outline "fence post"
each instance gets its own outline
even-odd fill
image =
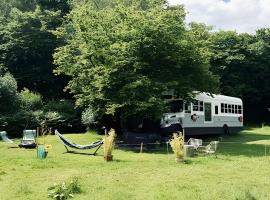
[[[168,147],[169,141],[166,142],[167,149],[168,161],[169,159],[169,148]]]

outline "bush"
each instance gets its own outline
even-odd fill
[[[78,194],[82,192],[81,189],[81,185],[80,187],[78,179],[79,178],[75,177],[69,183],[63,182],[60,184],[56,184],[53,186],[48,188],[48,196],[51,198],[58,200],[65,200],[69,198],[74,196],[74,194]]]
[[[37,121],[39,125],[39,126],[44,127],[53,127],[57,125],[59,122],[60,124],[61,116],[59,113],[51,111],[46,112],[41,110],[33,112],[34,117]]]
[[[115,131],[114,129],[110,129],[109,133],[107,133],[109,134],[105,136],[104,141],[104,157],[107,157],[112,155],[112,150],[113,152],[115,138],[116,136]]]
[[[41,109],[42,107],[43,101],[42,103],[42,98],[40,94],[29,91],[27,88],[24,88],[20,93],[19,95],[21,104],[21,108],[25,110],[34,110]]]
[[[92,125],[96,123],[95,120],[95,116],[92,108],[90,107],[89,107],[83,111],[82,114],[81,118],[82,124],[89,128]]]
[[[75,109],[75,106],[73,102],[69,100],[62,100],[58,101],[52,100],[47,103],[44,107],[44,112],[49,114],[46,115],[52,115],[53,120],[49,121],[49,125],[53,127],[56,127],[61,130],[70,131],[70,130],[74,131],[83,131],[77,127],[81,127],[80,117],[81,113],[79,109]]]
[[[6,74],[0,77],[0,129],[8,131],[10,135],[15,136],[20,135],[23,129],[34,129],[39,126],[46,127],[52,127],[57,128],[63,131],[76,131],[80,132],[85,130],[82,128],[80,118],[81,118],[81,114],[80,110],[74,108],[75,106],[73,102],[68,100],[50,101],[45,104],[42,100],[42,96],[40,94],[32,92],[25,88],[19,93],[17,90],[17,83],[11,74]]]
[[[177,132],[179,133],[173,133],[173,136],[171,140],[170,139],[170,144],[175,155],[176,159],[176,160],[180,160],[183,159],[184,155],[184,138],[181,132]]]
[[[4,115],[7,114],[15,113],[19,108],[19,100],[17,92],[17,83],[13,76],[9,74],[4,74],[6,75],[0,76],[0,114]]]

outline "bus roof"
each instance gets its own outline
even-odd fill
[[[202,92],[203,93],[199,93],[195,95],[195,99],[207,99],[213,101],[217,101],[227,103],[225,102],[237,103],[242,104],[242,100],[240,98],[228,96],[222,95],[213,94]]]

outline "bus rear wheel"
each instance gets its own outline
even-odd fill
[[[223,128],[223,134],[226,135],[230,135],[229,127],[226,125],[224,125]]]

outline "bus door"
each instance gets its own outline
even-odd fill
[[[212,122],[212,108],[211,104],[212,103],[204,102],[204,110],[205,122]]]

